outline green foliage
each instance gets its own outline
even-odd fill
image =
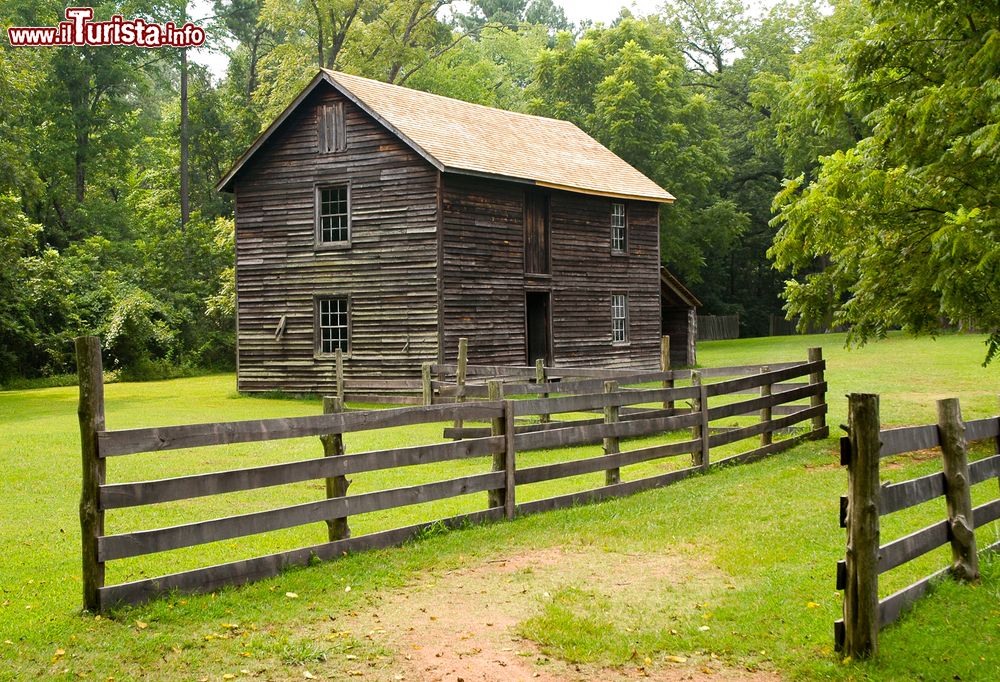
[[[676,34],[658,18],[638,20],[624,15],[613,27],[590,29],[578,40],[561,33],[555,47],[540,54],[535,82],[529,88],[532,112],[571,120],[620,156],[674,194],[677,203],[661,210],[661,246],[663,259],[686,281],[696,283],[703,280],[706,256],[713,251],[728,248],[746,226],[746,216],[734,203],[719,195],[719,181],[727,176],[727,152],[707,98],[687,87],[682,53],[675,46]]]
[[[845,43],[842,93],[826,111],[830,118],[842,117],[844,111],[863,112],[866,134],[856,144],[822,158],[812,183],[803,177],[789,182],[774,201],[780,231],[771,252],[777,265],[799,276],[786,287],[787,309],[807,320],[829,319],[851,327],[850,340],[860,342],[882,337],[894,326],[916,334],[935,333],[945,323],[990,331],[985,361],[989,362],[1000,350],[1000,213],[996,179],[1000,174],[1000,34],[996,27],[996,12],[974,2],[936,3],[881,2],[870,6],[872,23]]]

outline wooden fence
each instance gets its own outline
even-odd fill
[[[978,560],[974,530],[1000,518],[1000,497],[972,508],[970,486],[1000,478],[1000,416],[963,422],[957,398],[938,401],[938,424],[880,430],[878,395],[856,393],[849,396],[849,435],[841,439],[841,461],[848,467],[849,493],[841,499],[841,527],[847,528],[847,557],[837,564],[837,589],[844,590],[843,618],[835,623],[836,649],[856,658],[874,655],[878,647],[878,630],[897,620],[902,612],[927,592],[932,581],[948,573],[961,580],[978,579]],[[940,570],[881,600],[878,596],[878,576],[946,544],[952,545],[953,565]],[[945,496],[948,518],[885,544],[880,544],[879,518]],[[940,447],[944,471],[890,485],[880,485],[880,460],[886,456]],[[997,441],[996,455],[968,463],[966,443],[989,439]],[[996,542],[989,549],[1000,547]]]
[[[722,316],[710,315],[697,315],[697,341],[704,341],[723,340],[740,338],[740,328],[739,315],[726,315]]]
[[[821,358],[710,384],[695,373],[689,386],[627,390],[608,384],[599,392],[518,400],[492,399],[365,411],[345,411],[339,397],[325,398],[323,415],[118,430],[105,429],[100,347],[97,337],[82,337],[76,340],[80,385],[79,410],[83,460],[83,487],[80,510],[83,544],[83,588],[85,608],[95,611],[142,602],[171,591],[202,592],[276,575],[287,566],[402,543],[432,525],[453,526],[501,519],[623,495],[670,484],[716,465],[747,462],[787,449],[807,438],[826,438],[824,364]],[[274,440],[320,436],[325,456],[319,458],[157,480],[108,484],[105,478],[107,458],[168,450]],[[104,535],[104,514],[109,510],[230,493],[325,478],[326,499],[274,509],[148,530]],[[246,536],[313,523],[326,523],[330,540],[321,544],[122,584],[105,585],[104,566],[111,561]],[[342,436],[347,432],[456,421],[487,421],[491,426],[457,441],[347,454]],[[473,458],[491,457],[491,470],[445,480],[348,496],[348,474]],[[487,508],[439,520],[350,537],[349,517],[486,491]],[[518,504],[517,487],[586,473],[606,471],[605,486]],[[603,455],[518,468],[517,453],[577,446],[602,440]],[[623,483],[619,473],[624,466],[690,454],[692,465]],[[690,438],[621,451],[622,440],[672,432],[689,429]],[[745,414],[761,415],[757,424],[712,434],[711,421]],[[749,438],[760,439],[749,450],[711,461],[710,448]],[[551,415],[603,409],[599,422],[551,422]],[[808,419],[812,427],[790,438],[774,441],[772,433]],[[810,402],[779,418],[772,414],[777,407],[804,398]],[[710,400],[751,391],[757,397],[712,406]],[[629,411],[640,405],[671,405],[690,400],[691,408],[643,408],[639,417]],[[773,390],[782,382],[808,375],[809,383],[787,390]],[[518,390],[537,393],[553,388],[544,384],[524,384]],[[517,428],[517,418],[537,420],[542,429]]]

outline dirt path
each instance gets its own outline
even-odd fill
[[[517,634],[517,625],[538,613],[552,593],[569,585],[614,595],[616,600],[640,599],[650,588],[674,590],[690,605],[726,586],[730,580],[719,571],[695,565],[681,553],[673,556],[630,555],[593,549],[585,552],[551,548],[425,576],[403,591],[386,595],[374,608],[335,625],[379,642],[396,653],[390,665],[357,672],[362,679],[440,682],[569,682],[587,680],[620,680],[644,678],[668,682],[675,680],[740,680],[766,682],[779,679],[775,674],[728,668],[715,659],[647,662],[640,661],[616,669],[572,664],[545,655],[537,645]]]

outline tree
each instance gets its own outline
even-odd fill
[[[717,191],[728,174],[726,154],[719,129],[713,121],[707,98],[687,88],[684,62],[672,28],[657,18],[638,20],[624,14],[613,27],[588,30],[577,42],[568,33],[559,34],[556,47],[540,54],[536,79],[529,90],[533,112],[571,120],[620,156],[675,195],[677,202],[661,211],[661,249],[663,259],[685,280],[694,284],[702,281],[706,256],[714,250],[726,250],[746,225],[746,215]]]
[[[828,320],[850,327],[849,341],[863,343],[897,326],[914,334],[933,334],[948,324],[987,330],[986,363],[1000,353],[1000,189],[996,181],[1000,174],[1000,35],[997,31],[997,10],[971,0],[943,3],[887,0],[869,5],[873,23],[849,42],[844,97],[830,106],[865,112],[866,136],[851,147],[822,158],[813,181],[801,176],[789,182],[774,201],[780,230],[771,252],[777,266],[797,276],[786,287],[787,308],[806,322]]]

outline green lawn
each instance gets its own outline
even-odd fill
[[[828,365],[831,437],[753,465],[727,469],[634,497],[428,537],[407,546],[350,557],[216,595],[171,598],[99,619],[80,614],[78,499],[80,468],[73,387],[0,392],[0,461],[3,465],[6,509],[0,520],[4,551],[0,571],[0,679],[60,675],[68,679],[222,679],[222,675],[302,678],[307,665],[312,675],[338,678],[361,666],[365,677],[393,680],[401,652],[366,636],[316,637],[317,628],[367,608],[418,577],[480,563],[490,558],[557,547],[642,558],[680,555],[711,568],[718,581],[701,589],[616,592],[603,583],[567,582],[532,604],[515,629],[552,657],[594,667],[631,665],[649,656],[651,668],[671,666],[668,655],[697,661],[715,656],[733,667],[769,669],[794,678],[1000,679],[1000,560],[984,559],[982,586],[942,585],[899,624],[884,632],[878,662],[844,665],[831,651],[832,623],[841,608],[834,584],[834,564],[844,553],[844,534],[837,524],[838,497],[846,487],[846,474],[836,463],[838,424],[843,423],[848,391],[880,392],[884,424],[931,423],[937,398],[959,395],[967,419],[997,414],[1000,367],[981,368],[984,336],[951,336],[919,341],[897,336],[864,349],[845,351],[841,334],[708,343],[698,348],[701,365],[712,366],[803,360],[807,346],[822,345]],[[112,384],[107,387],[108,428],[318,414],[319,402],[240,397],[229,374],[141,384]],[[109,481],[139,480],[317,456],[322,451],[316,438],[113,458],[108,464]],[[119,532],[303,502],[323,496],[322,481],[108,514],[107,533]],[[109,583],[324,541],[325,527],[316,525],[108,564]],[[352,518],[354,534],[482,508],[484,494]],[[357,475],[351,494],[485,470],[484,460]],[[440,440],[440,425],[348,435],[349,452]],[[943,517],[944,501],[938,500],[882,520],[884,542]],[[945,548],[883,576],[884,595],[947,563]],[[892,458],[884,475],[899,481],[937,469],[936,456]],[[517,490],[522,501],[599,483],[600,474]],[[599,451],[583,447],[576,453],[531,453],[518,463],[522,466]],[[976,504],[997,495],[995,481],[974,488]],[[979,530],[980,545],[1000,539],[1000,527]],[[624,479],[648,474],[661,464],[626,469]]]

